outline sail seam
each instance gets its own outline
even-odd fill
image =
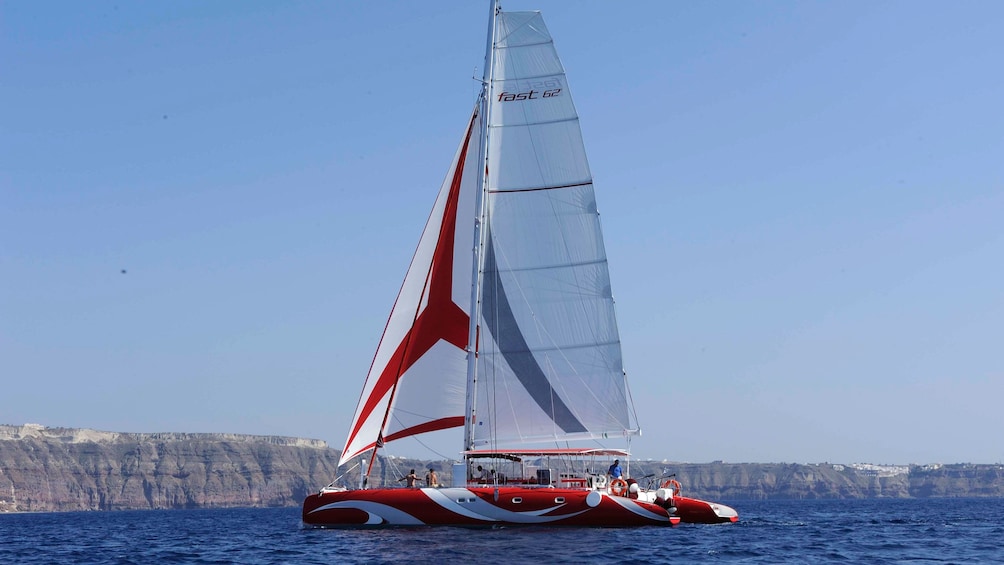
[[[578,117],[573,117],[571,118],[567,118],[554,120],[544,121],[528,122],[516,124],[498,124],[489,126],[494,129],[499,128],[529,127],[534,126],[548,125],[561,123],[578,121]]]
[[[497,45],[495,49],[512,49],[526,47],[530,47],[542,45],[553,44],[553,39],[550,39],[546,41],[541,41],[533,43],[527,43],[515,45]]]
[[[537,187],[518,189],[494,189],[488,191],[492,194],[507,193],[519,193],[543,191],[573,188],[592,185],[592,181],[573,184]]]
[[[507,349],[506,353],[512,352],[523,353],[545,352],[552,351],[565,351],[577,349],[583,349],[591,347],[616,345],[620,343],[619,339],[614,341],[598,342],[592,342],[576,345],[569,345],[549,347],[529,347],[522,349]],[[485,353],[485,355],[491,355],[491,353]]]
[[[517,268],[510,268],[506,269],[506,272],[511,273],[521,273],[537,271],[551,270],[571,268],[594,265],[603,264],[607,262],[606,258],[597,260],[576,262],[572,263],[565,263],[533,267]]]
[[[550,72],[548,73],[533,75],[523,75],[516,77],[497,79],[492,79],[492,83],[500,83],[531,80],[547,78],[560,78],[565,77],[565,72]]]

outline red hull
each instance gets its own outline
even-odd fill
[[[594,490],[508,487],[473,487],[469,488],[378,489],[323,492],[308,497],[303,504],[303,522],[309,525],[334,527],[357,526],[406,526],[429,525],[478,526],[509,525],[543,525],[619,527],[653,525],[671,526],[681,522],[679,517],[670,515],[666,509],[658,505],[629,498],[609,495]]]
[[[707,524],[736,522],[739,518],[735,510],[727,506],[681,496],[676,496],[673,501],[676,508],[675,515],[680,517],[683,523],[698,523]]]

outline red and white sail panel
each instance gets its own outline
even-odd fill
[[[464,421],[467,363],[466,348],[470,323],[470,299],[473,267],[471,246],[475,215],[475,199],[478,182],[480,126],[476,109],[435,203],[377,349],[352,421],[340,464],[372,448],[380,441],[387,442],[421,433],[462,426]]]

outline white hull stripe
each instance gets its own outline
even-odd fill
[[[627,510],[631,512],[647,519],[656,521],[669,522],[670,518],[666,515],[661,515],[651,512],[639,505],[632,499],[616,496],[609,496],[607,497],[617,503]]]
[[[321,506],[311,511],[310,514],[329,509],[356,509],[367,513],[369,517],[366,524],[373,525],[384,523],[398,525],[424,525],[422,521],[409,514],[391,506],[375,502],[356,500],[337,502]]]

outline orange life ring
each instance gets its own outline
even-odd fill
[[[612,495],[617,496],[624,496],[627,491],[628,486],[626,481],[620,478],[618,478],[611,481],[609,488]]]
[[[661,488],[674,488],[674,496],[680,495],[682,488],[680,483],[675,479],[668,479],[662,483]]]

